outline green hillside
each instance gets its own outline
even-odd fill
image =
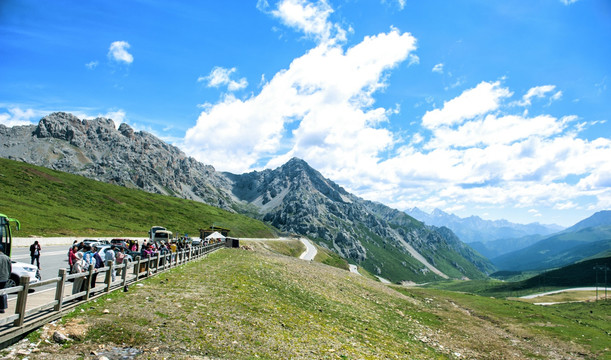
[[[551,307],[541,307],[530,304],[437,290],[390,287],[356,274],[315,262],[311,263],[274,253],[259,245],[254,251],[222,249],[199,261],[193,262],[142,282],[142,286],[130,288],[130,292],[117,292],[78,308],[55,326],[76,340],[61,346],[43,341],[53,333],[53,325],[45,331],[32,334],[30,338],[39,342],[39,358],[87,358],[93,350],[98,358],[115,349],[136,349],[142,359],[445,359],[610,359],[608,336],[611,312],[609,302],[570,304]]]
[[[501,270],[514,270],[518,271],[527,270],[542,270],[561,267],[603,252],[611,248],[611,225],[605,225],[581,229],[574,232],[561,233],[542,240],[526,248],[492,259],[492,262]]]
[[[275,230],[260,221],[197,202],[173,197],[154,194],[96,181],[87,178],[15,161],[0,158],[0,212],[20,220],[23,229],[14,235],[24,237],[32,235],[48,237],[53,236],[134,236],[144,237],[152,225],[162,225],[173,231],[198,236],[198,229],[216,225],[231,229],[230,235],[238,237],[275,237]]]
[[[466,292],[479,295],[499,297],[500,298],[521,296],[564,288],[596,286],[598,280],[598,286],[604,286],[604,272],[600,270],[596,271],[595,267],[606,266],[611,269],[611,256],[610,256],[583,261],[561,268],[544,272],[520,281],[479,280],[475,281],[456,281],[440,282],[429,285],[431,287],[453,291]],[[607,275],[609,284],[611,284],[611,270]],[[519,273],[512,273],[515,278]]]

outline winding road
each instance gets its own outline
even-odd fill
[[[316,255],[317,254],[317,250],[315,246],[307,239],[302,237],[300,240],[306,247],[306,250],[300,255],[300,259],[308,261],[312,261]]]

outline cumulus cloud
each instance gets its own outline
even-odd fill
[[[310,159],[321,158],[317,163],[324,164],[323,156],[330,165],[334,161],[350,164],[367,160],[375,164],[375,154],[393,142],[391,132],[378,126],[387,120],[387,109],[373,107],[373,93],[386,86],[384,73],[406,59],[409,52],[415,50],[415,39],[409,34],[395,30],[365,38],[362,42],[346,50],[338,45],[330,46],[327,42],[319,45],[291,63],[288,69],[278,72],[262,89],[260,93],[245,100],[226,95],[220,103],[206,107],[201,114],[195,127],[188,129],[185,140],[185,146],[192,155],[205,162],[213,163],[221,157],[226,170],[242,171],[256,165],[260,160],[285,148],[285,156],[298,156]],[[290,133],[285,129],[290,123],[294,129]],[[208,134],[223,134],[223,137],[212,137]]]
[[[460,96],[445,103],[442,109],[436,109],[429,111],[424,115],[422,123],[426,128],[435,128],[441,126],[450,126],[489,112],[497,109],[503,99],[511,96],[513,94],[508,89],[500,87],[500,81],[492,83],[488,82],[482,82],[474,88],[463,92]]]
[[[534,98],[542,99],[548,96],[547,95],[555,90],[556,86],[552,85],[545,85],[543,86],[537,86],[529,89],[525,95],[523,95],[522,100],[515,102],[516,105],[523,106],[530,106]],[[548,98],[550,98],[550,102],[558,100],[562,97],[562,91],[558,91]]]
[[[5,108],[4,111],[0,110],[0,123],[8,127],[23,125],[30,125],[34,123],[39,120],[41,116],[41,112],[36,110],[30,109],[26,109],[24,110],[19,107],[11,106],[12,107]]]
[[[242,78],[236,81],[231,79],[231,75],[236,72],[236,68],[227,69],[220,67],[215,67],[208,76],[204,77],[199,77],[198,80],[200,82],[206,82],[208,87],[214,87],[227,86],[228,91],[235,91],[243,89],[248,85],[246,78]]]
[[[129,43],[125,41],[116,41],[111,43],[110,48],[109,46],[108,56],[110,59],[120,63],[131,64],[134,60],[132,55],[127,51],[130,47]]]
[[[345,39],[345,31],[339,26],[329,21],[328,19],[333,10],[325,0],[320,0],[315,3],[310,2],[306,0],[283,0],[278,3],[277,8],[271,11],[272,15],[278,18],[286,25],[303,32],[305,35],[313,37],[319,40],[327,41],[332,40],[341,40]]]

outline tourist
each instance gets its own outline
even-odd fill
[[[4,289],[10,277],[12,270],[12,266],[10,258],[4,254],[4,246],[0,243],[0,289]],[[7,294],[3,294],[5,295],[0,296],[0,313],[5,313],[5,310],[8,306],[8,298]]]
[[[38,241],[35,241],[30,247],[31,264],[34,265],[35,260],[37,264],[37,268],[40,269],[40,257],[41,247]]]
[[[79,274],[87,271],[88,266],[89,266],[87,262],[83,258],[83,252],[76,252],[75,255],[76,260],[73,265],[71,270],[73,274]],[[74,279],[73,287],[72,290],[72,294],[76,294],[80,292],[85,290],[86,281],[86,277],[81,276]]]
[[[93,274],[91,278],[91,286],[92,290],[95,287],[98,273],[97,269],[101,268],[104,266],[103,261],[99,253],[98,252],[99,248],[98,250],[97,244],[92,247],[93,257],[93,264],[96,270]]]
[[[95,261],[93,257],[94,253],[93,255],[92,248],[88,245],[84,245],[83,250],[83,258],[86,263],[87,263],[87,268],[91,265],[95,265]]]
[[[114,270],[113,272],[114,263],[116,262],[115,250],[115,246],[114,245],[105,250],[105,262],[112,261],[112,264],[109,271],[111,272],[111,279],[113,283],[116,279],[116,275]]]
[[[121,247],[117,247],[116,250],[115,256],[117,265],[122,265],[126,257],[125,250],[125,248]],[[120,269],[117,269],[116,273],[119,274]]]
[[[77,257],[76,254],[78,251],[78,247],[77,245],[73,245],[70,249],[68,255],[68,260],[70,268],[71,273],[73,268],[75,262],[77,261]]]

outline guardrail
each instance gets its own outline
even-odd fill
[[[225,242],[221,242],[205,246],[194,246],[184,250],[173,253],[159,254],[153,257],[145,259],[138,257],[134,260],[117,265],[108,260],[105,267],[96,269],[91,264],[87,272],[77,274],[68,274],[68,269],[60,269],[58,277],[31,284],[28,276],[21,276],[19,285],[11,288],[0,289],[0,296],[16,294],[17,298],[14,313],[0,317],[0,349],[5,348],[16,341],[23,335],[47,323],[60,318],[75,307],[92,299],[101,296],[118,289],[123,289],[129,285],[175,267],[197,259],[219,248],[227,246]],[[51,301],[46,300],[32,305],[33,290],[51,284],[56,284],[55,295]],[[72,280],[85,278],[85,290],[67,295],[66,289],[71,289]],[[104,281],[99,286],[91,287],[91,280],[94,274],[105,274]],[[112,281],[112,271],[118,271],[115,281]]]

